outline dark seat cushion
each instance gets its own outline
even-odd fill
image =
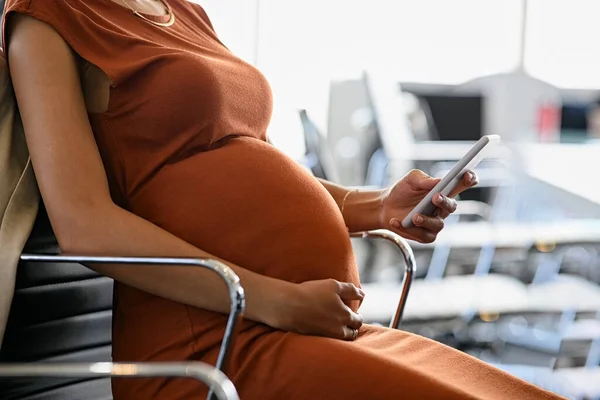
[[[18,267],[15,294],[4,340],[0,352],[0,362],[28,362],[33,361],[56,362],[85,362],[110,361],[112,292],[112,281],[79,264],[63,264],[22,262]],[[69,399],[110,400],[110,381],[106,379],[26,379],[0,379],[0,400],[65,400]],[[24,252],[56,254],[59,250],[45,210],[41,207],[34,229]]]

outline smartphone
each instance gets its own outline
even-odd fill
[[[432,201],[435,194],[440,193],[447,196],[459,185],[463,176],[467,171],[475,168],[486,156],[492,148],[500,142],[500,136],[496,135],[487,135],[478,140],[474,145],[461,160],[459,160],[451,170],[440,181],[411,211],[402,222],[403,228],[409,228],[415,225],[412,220],[415,214],[421,214],[427,216],[433,216],[436,208]]]

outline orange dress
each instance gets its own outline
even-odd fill
[[[342,215],[329,193],[305,170],[265,141],[270,118],[273,101],[267,80],[254,68],[233,55],[218,39],[202,7],[186,0],[167,0],[177,18],[174,25],[166,28],[150,24],[111,0],[7,0],[7,12],[26,13],[53,26],[81,58],[103,70],[112,82],[108,111],[89,115],[116,203],[202,249],[258,273],[294,282],[330,278],[359,284],[355,260]],[[557,397],[448,347],[413,334],[365,325],[354,343],[281,331],[250,321],[244,322],[237,340],[229,373],[243,399],[468,399],[551,399]],[[114,361],[165,361],[198,360],[215,363],[226,320],[226,316],[166,300],[117,283],[114,313],[113,352]],[[202,398],[208,390],[194,380],[157,378],[137,380],[114,380],[113,389],[115,400],[183,399]]]

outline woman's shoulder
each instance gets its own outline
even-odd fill
[[[16,9],[25,9],[29,8],[29,3],[30,5],[31,0],[6,0],[4,3],[4,12]]]
[[[18,12],[25,13],[29,11],[30,7],[31,0],[6,0],[4,3],[4,7],[2,17],[2,24],[3,26],[7,16],[12,12]]]
[[[116,4],[112,4],[112,0],[6,0],[2,24],[2,30],[4,49],[8,45],[6,31],[7,20],[11,18],[11,14],[17,13],[31,17],[50,26],[66,42],[76,55],[78,62],[84,60],[95,65],[101,65],[121,48],[115,50],[110,42],[117,43],[112,34],[111,28],[114,24],[109,23],[118,15],[119,8],[115,10],[112,6],[123,7]],[[111,66],[105,68],[110,71]]]
[[[31,14],[40,13],[45,13],[52,14],[56,12],[62,7],[69,6],[71,2],[68,0],[6,0],[5,3],[4,13],[6,14],[13,11]]]
[[[75,19],[85,18],[88,13],[85,12],[88,7],[85,0],[6,0],[4,10],[3,23],[9,15],[14,12],[28,15],[49,24],[55,28],[59,25],[64,24],[72,25]]]

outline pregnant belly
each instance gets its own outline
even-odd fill
[[[165,168],[130,201],[132,211],[203,250],[258,273],[294,282],[327,278],[359,283],[351,245],[343,219],[335,202],[319,182],[300,166],[271,145],[256,139],[240,137],[232,139],[223,147],[196,155]]]
[[[323,186],[300,166],[267,143],[252,138],[234,138],[221,148],[198,154],[167,167],[130,200],[131,211],[203,250],[257,273],[293,282],[330,278],[359,284],[350,240],[338,207]],[[113,358],[118,361],[167,361],[196,359],[214,363],[226,321],[225,315],[179,304],[117,283],[113,325]],[[236,346],[241,349],[270,328],[246,319],[240,327],[240,336]],[[115,386],[117,391],[125,387],[125,383]],[[238,354],[233,360],[243,360]],[[240,366],[232,365],[232,371]]]

